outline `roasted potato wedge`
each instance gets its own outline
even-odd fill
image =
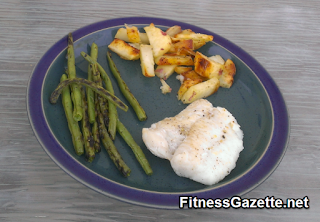
[[[215,55],[215,56],[208,57],[208,59],[211,59],[209,60],[214,61],[220,64],[224,65],[225,64],[225,60],[219,55]]]
[[[194,50],[193,49],[193,40],[191,39],[185,39],[181,40],[175,43],[173,43],[169,51],[167,52],[170,53],[175,53],[180,54],[184,52],[183,48],[184,49]]]
[[[168,78],[174,73],[175,67],[177,67],[177,65],[159,65],[161,66],[157,66],[157,68],[155,70],[155,75],[162,79],[166,80]]]
[[[133,26],[128,26],[126,23],[125,25],[126,29],[129,42],[134,43],[139,43],[141,42],[139,32],[137,27]]]
[[[155,59],[155,63],[158,65],[184,65],[189,66],[194,65],[194,64],[193,60],[191,56],[174,56],[165,55],[158,57]]]
[[[182,32],[182,30],[180,26],[174,25],[176,26],[173,26],[167,29],[166,32],[170,37],[174,37],[174,35],[175,35]]]
[[[223,69],[223,65],[211,60],[206,56],[199,52],[196,52],[196,55],[194,59],[194,66],[195,66],[194,70],[200,75],[207,78],[219,78],[219,74],[221,75]]]
[[[184,78],[186,80],[196,80],[201,79],[199,80],[204,81],[208,79],[204,77],[203,77],[198,74],[193,70],[192,70],[190,71],[189,71],[181,73],[181,74]]]
[[[147,77],[153,77],[155,76],[154,69],[154,63],[152,47],[151,45],[147,45],[141,44],[140,47],[140,57],[142,72],[143,75]]]
[[[115,36],[115,38],[121,39],[122,40],[126,42],[130,42],[129,39],[128,35],[127,34],[127,29],[125,28],[119,28]],[[143,44],[150,44],[149,41],[149,40],[146,33],[140,33],[139,31],[140,42]]]
[[[151,47],[152,45],[154,58],[161,56],[168,52],[170,50],[172,42],[171,43],[171,38],[168,34],[164,32],[160,29],[156,27],[155,27],[153,23],[152,23],[148,26],[143,28],[146,31]]]
[[[234,81],[234,76],[236,73],[236,68],[234,62],[231,60],[229,59],[225,62],[223,71],[219,78],[220,84],[221,87],[226,88],[230,88],[232,85]]]
[[[184,94],[190,87],[195,85],[203,81],[200,79],[195,80],[189,79],[185,80],[184,80],[179,89],[178,94],[178,100],[182,100],[181,99]]]
[[[198,40],[202,40],[207,41],[205,42],[211,41],[213,40],[213,36],[211,35],[209,35],[191,32],[192,33],[186,33],[182,32],[180,33],[175,35],[174,38],[183,39],[189,39]]]
[[[185,72],[193,70],[193,67],[181,66],[176,66],[174,70],[177,74],[181,74]]]
[[[122,59],[129,60],[136,60],[140,58],[140,50],[130,45],[124,41],[119,39],[115,38],[108,46],[109,49],[119,55]]]
[[[208,80],[197,84],[192,86],[182,95],[181,100],[184,104],[192,103],[194,101],[203,98],[205,98],[211,95],[217,91],[220,85],[219,81],[217,78],[213,78]]]

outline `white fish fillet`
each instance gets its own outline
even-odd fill
[[[142,133],[142,137],[145,144],[150,151],[155,155],[161,158],[168,159],[170,160],[175,151],[185,138],[191,127],[196,121],[209,113],[213,108],[212,104],[206,100],[198,100],[192,103],[177,115],[174,117],[167,118],[154,124],[152,124],[150,128],[143,128]]]
[[[165,119],[157,123],[152,124],[151,128],[144,128],[142,132],[143,140],[149,150],[156,156],[170,160],[171,165],[176,174],[180,176],[189,178],[193,180],[207,185],[211,185],[217,183],[230,173],[235,166],[240,153],[243,149],[243,133],[235,118],[224,108],[219,107],[214,108],[211,103],[204,99],[200,99],[192,103],[184,110],[174,117]]]

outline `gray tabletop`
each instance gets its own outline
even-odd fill
[[[238,1],[176,1],[172,0],[150,1],[142,0],[126,1],[89,1],[51,0],[35,1],[0,0],[0,116],[1,120],[0,135],[0,221],[236,221],[318,221],[320,216],[320,151],[318,134],[320,122],[319,115],[320,105],[319,94],[320,77],[319,72],[320,50],[320,5],[319,1],[291,1],[287,0],[257,1],[246,0]],[[30,125],[26,108],[26,92],[29,78],[37,62],[52,45],[69,32],[98,21],[126,16],[148,16],[172,19],[196,25],[219,34],[241,47],[259,61],[268,71],[279,87],[285,99],[290,114],[291,134],[287,151],[281,163],[274,173],[262,184],[242,197],[249,198],[263,198],[267,196],[273,196],[284,199],[309,197],[310,209],[267,209],[255,210],[251,209],[163,210],[142,207],[122,202],[108,197],[94,191],[70,177],[52,161],[39,144]]]

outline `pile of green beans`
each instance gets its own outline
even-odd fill
[[[90,162],[94,161],[96,154],[101,151],[101,145],[105,148],[110,158],[124,178],[130,176],[131,170],[125,162],[112,141],[116,139],[117,132],[120,135],[131,149],[142,168],[147,175],[153,175],[151,167],[142,150],[118,117],[117,108],[126,111],[128,110],[128,106],[115,96],[112,83],[107,73],[97,61],[98,57],[98,46],[94,43],[91,44],[90,56],[84,52],[80,53],[88,62],[88,79],[76,77],[75,57],[74,53],[72,32],[68,36],[67,60],[68,67],[66,71],[67,75],[63,74],[58,85],[51,95],[49,100],[52,104],[56,103],[60,95],[64,109],[75,152],[79,156],[85,154],[86,161]],[[110,69],[117,82],[121,92],[127,100],[135,112],[139,120],[143,121],[147,119],[145,112],[131,92],[122,78],[116,66],[111,57],[110,51],[106,55]]]

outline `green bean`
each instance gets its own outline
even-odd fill
[[[62,97],[62,102],[64,109],[68,125],[69,130],[71,134],[74,148],[76,154],[80,156],[84,153],[83,143],[82,134],[79,127],[78,122],[74,120],[72,112],[72,103],[71,99],[69,86],[63,89],[62,92],[61,99]],[[64,73],[59,81],[61,82],[66,81],[67,77]]]
[[[96,111],[96,107],[100,108],[99,107],[98,98],[98,94],[95,93],[94,96],[95,96],[94,100],[95,114],[95,121],[92,126],[92,131],[94,143],[95,152],[98,153],[101,151],[100,140],[99,128],[98,123],[98,118],[100,114],[100,110],[98,108]]]
[[[97,62],[94,59],[84,52],[81,52],[81,55],[91,64],[97,64],[97,67],[104,82],[106,88],[109,92],[114,94],[114,92],[112,84],[110,79],[108,75],[101,65]],[[113,104],[109,101],[108,104],[108,114],[109,118],[108,131],[110,135],[113,140],[115,139],[116,129],[116,121],[118,117],[117,111],[115,105]]]
[[[117,126],[117,131],[122,137],[128,145],[132,150],[136,158],[147,175],[152,175],[153,173],[152,169],[142,150],[138,144],[135,141],[128,130],[126,128],[120,121],[118,118],[116,126]]]
[[[83,88],[81,89],[82,97],[83,113],[81,123],[83,136],[83,140],[85,149],[85,155],[88,162],[92,162],[94,160],[95,156],[94,142],[93,139],[91,131],[90,123],[88,117],[88,106],[87,104],[85,91]]]
[[[99,102],[100,107],[100,111],[102,114],[104,118],[104,122],[107,127],[109,123],[109,118],[108,103],[104,98],[99,95],[98,94],[97,98]],[[97,65],[96,63],[94,64],[90,64],[89,66],[91,67],[93,74],[93,79],[94,81],[97,85],[102,87],[102,82],[99,71],[97,69]]]
[[[121,173],[124,177],[128,177],[130,175],[131,171],[131,170],[126,164],[123,160],[117,149],[113,143],[112,139],[110,138],[106,128],[104,124],[103,118],[101,114],[102,113],[100,113],[97,118],[98,122],[100,138],[102,142],[102,143],[106,150],[110,158],[113,162],[117,168]],[[95,103],[97,104],[96,109],[97,110],[100,108],[98,107],[97,107],[99,103]]]
[[[78,86],[79,85],[75,83],[71,85],[71,96],[74,106],[73,114],[73,118],[77,121],[80,121],[82,118],[82,110],[81,103],[82,101],[80,87]],[[73,44],[73,40],[72,33],[69,33],[68,35],[68,39],[67,58],[67,62],[69,79],[77,78],[76,77],[75,60]]]
[[[89,121],[92,125],[95,121],[95,115],[94,98],[94,93],[91,88],[86,88],[87,96],[88,111]],[[92,59],[97,60],[98,54],[98,46],[94,43],[93,42],[91,46],[91,50],[90,54]],[[92,72],[92,70],[90,66],[88,66],[88,79],[89,81],[93,81]]]
[[[109,64],[110,69],[117,81],[120,89],[122,93],[130,104],[134,110],[137,116],[140,121],[145,121],[147,118],[146,114],[144,110],[129,89],[127,85],[122,78],[114,62],[111,57],[111,54],[108,50],[107,57]]]
[[[57,87],[52,93],[50,97],[50,102],[53,104],[55,104],[64,87],[68,86],[68,85],[73,83],[77,83],[84,86],[89,87],[95,92],[107,99],[108,101],[112,101],[116,106],[125,111],[129,110],[128,109],[128,106],[123,103],[120,99],[113,95],[108,91],[104,89],[105,88],[99,86],[95,83],[86,79],[80,78],[73,78],[75,79],[71,79],[63,80],[65,81],[59,83]]]

